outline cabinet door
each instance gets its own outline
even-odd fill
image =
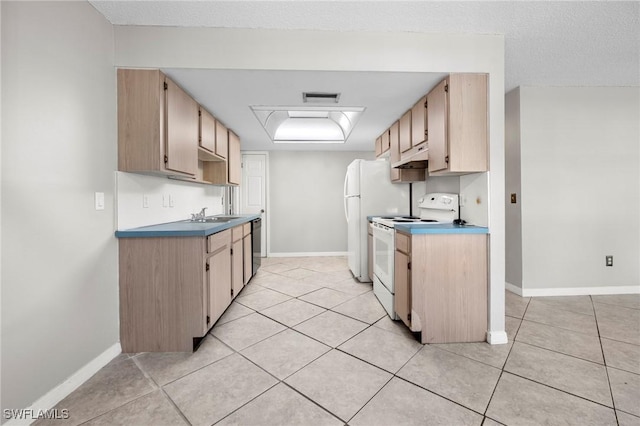
[[[204,149],[212,153],[215,153],[215,119],[209,112],[202,108],[200,108],[200,125],[199,146]]]
[[[232,246],[233,250],[232,259],[232,290],[233,288],[232,297],[237,296],[242,289],[244,285],[244,271],[243,258],[244,254],[243,245],[243,239],[241,238],[234,242]]]
[[[381,136],[381,149],[382,153],[384,153],[388,151],[390,147],[390,139],[389,130],[386,130]]]
[[[414,106],[411,111],[411,134],[412,146],[416,146],[426,140],[427,120],[427,109],[426,105],[428,97],[424,96]]]
[[[223,124],[216,120],[216,132],[215,153],[219,156],[226,159],[228,154],[228,130]]]
[[[447,131],[448,149],[448,170],[452,172],[474,172],[487,171],[488,161],[487,157],[488,131],[487,74],[465,74],[453,74],[448,77],[449,87],[446,98],[448,117]]]
[[[241,163],[240,144],[240,140],[236,134],[229,130],[228,134],[229,138],[228,145],[229,149],[228,154],[228,183],[233,184],[239,185],[241,180]]]
[[[199,120],[198,115],[199,105],[187,93],[169,79],[165,77],[166,87],[165,93],[166,99],[166,107],[165,112],[166,116],[165,151],[165,168],[170,170],[196,176],[198,165],[197,153]]]
[[[411,327],[410,312],[411,314],[411,288],[409,264],[410,260],[409,256],[399,251],[395,251],[394,272],[394,283],[395,289],[394,308],[399,318],[409,327]]]
[[[246,285],[252,277],[252,261],[253,263],[252,254],[252,238],[250,233],[243,238],[243,248],[244,256],[243,254],[244,270],[244,284]]]
[[[375,142],[375,153],[376,157],[379,157],[382,153],[382,138],[380,137],[378,137]]]
[[[447,121],[448,117],[447,106],[447,94],[444,87],[448,84],[447,78],[436,86],[427,96],[427,102],[428,106],[427,111],[429,155],[428,167],[430,172],[448,169],[448,148]]]
[[[402,153],[409,150],[412,146],[411,141],[411,110],[409,110],[400,118],[399,125],[399,136],[400,152]]]
[[[211,327],[219,318],[224,312],[231,302],[231,255],[229,245],[225,244],[224,246],[220,247],[209,257],[207,262],[208,266],[207,277],[208,277],[209,299],[209,321],[206,327]]]

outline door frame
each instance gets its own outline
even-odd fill
[[[244,162],[244,155],[265,155],[265,185],[264,189],[265,199],[265,212],[267,213],[262,225],[264,229],[265,249],[264,257],[270,257],[271,252],[270,243],[270,212],[269,208],[270,204],[269,177],[269,151],[259,151],[243,150],[241,153],[241,164],[242,182],[244,182],[245,173]],[[245,190],[242,185],[239,185],[238,198],[238,204],[242,209],[242,203],[243,191]],[[246,213],[242,211],[239,213]]]

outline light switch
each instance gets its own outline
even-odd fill
[[[98,210],[104,210],[105,206],[105,202],[104,193],[102,192],[96,192],[95,195],[95,209]]]
[[[174,207],[174,198],[172,194],[169,194],[169,207]]]
[[[169,207],[169,195],[167,194],[163,194],[163,207]]]
[[[148,194],[144,194],[143,197],[143,208],[148,208],[149,206],[149,196]]]

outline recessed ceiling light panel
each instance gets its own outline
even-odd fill
[[[250,107],[258,120],[274,143],[345,143],[354,126],[365,109],[364,107],[275,107],[254,106]]]

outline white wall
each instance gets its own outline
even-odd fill
[[[520,89],[518,88],[506,94],[505,107],[505,168],[506,180],[505,203],[506,213],[505,220],[506,242],[506,281],[516,291],[521,293],[522,281],[522,256],[521,211],[522,199],[521,182],[520,123]],[[511,203],[510,194],[516,194],[516,203]]]
[[[428,72],[485,72],[489,74],[489,117],[491,177],[487,180],[489,204],[490,240],[490,278],[489,341],[493,343],[507,342],[504,327],[505,252],[504,219],[504,37],[500,35],[458,35],[425,33],[297,31],[251,29],[186,28],[136,26],[115,26],[116,66],[128,67],[238,69],[369,71]]]
[[[188,219],[192,213],[198,213],[202,207],[207,207],[206,215],[224,214],[224,208],[223,201],[224,187],[190,183],[161,177],[122,172],[115,172],[117,197],[117,229],[122,230],[142,226]],[[144,207],[143,198],[147,198],[147,207]]]
[[[626,87],[520,87],[520,100],[521,199],[522,265],[522,290],[525,295],[564,294],[592,294],[640,291],[640,89]],[[605,267],[605,255],[614,255],[614,267]]]
[[[269,254],[344,254],[347,250],[347,224],[344,216],[343,195],[344,178],[348,166],[355,158],[370,159],[376,158],[373,152],[299,151],[272,151],[269,156],[269,199],[270,227]]]
[[[69,377],[90,361],[112,348],[119,341],[118,316],[117,247],[114,235],[114,193],[113,172],[116,168],[116,93],[114,63],[113,27],[86,2],[4,2],[0,3],[2,23],[2,272],[2,408],[25,408]],[[105,192],[105,211],[94,210],[95,191]]]

